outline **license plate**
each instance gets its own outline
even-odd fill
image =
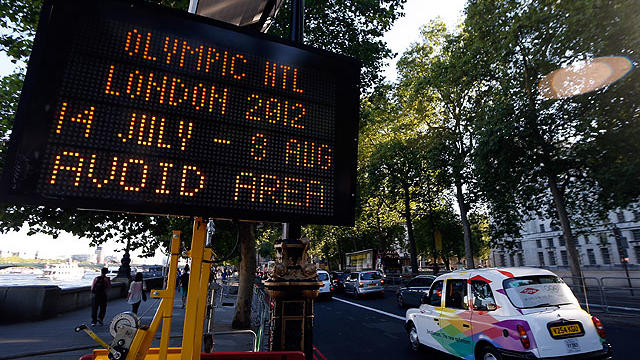
[[[549,326],[549,330],[553,338],[557,338],[570,337],[583,334],[583,331],[581,327],[578,323],[573,323],[571,324],[561,325]]]
[[[374,283],[372,284],[368,284],[369,287],[373,287],[378,285]]]
[[[564,339],[565,343],[568,353],[573,353],[580,352],[580,344],[579,344],[577,339]]]

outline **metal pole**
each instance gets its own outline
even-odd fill
[[[627,264],[628,260],[627,262],[626,257],[622,262],[623,264],[627,279],[631,294],[631,296],[635,296],[634,295],[633,289],[629,274]]]
[[[304,6],[305,8],[304,0],[292,0],[291,23],[291,29],[290,36],[291,40],[299,44],[303,44],[304,32]]]

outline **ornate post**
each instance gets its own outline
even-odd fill
[[[275,247],[277,252],[276,262],[269,270],[269,277],[265,284],[266,291],[275,303],[271,316],[271,328],[270,351],[303,351],[307,359],[313,359],[312,336],[314,312],[313,305],[322,283],[317,280],[317,273],[315,265],[310,263],[308,253],[309,239],[300,239],[300,229],[299,225],[286,224],[283,233],[284,238],[276,242]]]

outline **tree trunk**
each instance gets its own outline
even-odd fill
[[[568,258],[573,279],[572,278],[574,284],[581,283],[581,271],[579,258],[579,254],[577,250],[576,245],[573,239],[572,231],[568,216],[564,199],[564,195],[558,186],[556,176],[552,174],[548,175],[549,186],[551,191],[563,232],[563,236],[568,253]]]
[[[465,254],[466,262],[466,268],[470,269],[475,268],[472,245],[471,242],[471,230],[470,225],[467,214],[467,209],[466,204],[464,200],[464,195],[462,189],[462,185],[460,182],[456,182],[456,196],[460,211],[461,220],[463,225],[464,239]]]
[[[256,267],[256,244],[253,224],[240,222],[238,225],[241,257],[239,268],[239,284],[234,317],[232,323],[232,329],[249,329],[251,324],[251,309]]]
[[[435,228],[435,224],[433,219],[433,215],[431,210],[429,210],[428,216],[429,222],[431,226],[432,248],[433,254],[433,275],[438,275],[439,271],[439,266],[437,261],[438,257],[438,252],[436,243]]]
[[[409,247],[411,262],[412,272],[414,275],[418,275],[418,269],[417,252],[413,228],[411,213],[409,194],[409,190],[405,187],[404,192],[405,193],[404,200],[405,209],[404,213],[407,229],[409,243]]]

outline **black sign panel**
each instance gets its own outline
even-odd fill
[[[49,1],[44,7],[11,139],[8,160],[3,173],[3,197],[11,203],[160,214],[192,215],[255,220],[337,224],[353,224],[359,98],[359,63],[353,59],[255,33],[244,32],[235,27],[197,16],[136,1]]]

